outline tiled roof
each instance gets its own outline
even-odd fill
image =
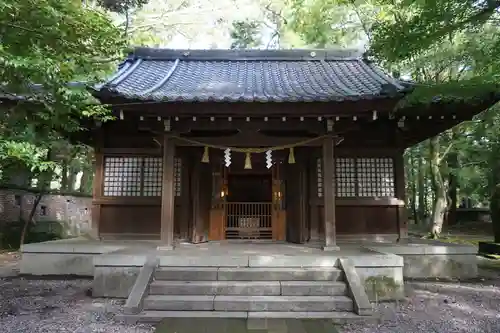
[[[370,63],[350,51],[303,50],[264,50],[177,50],[138,48],[121,64],[117,73],[97,89],[102,94],[111,94],[134,100],[171,102],[175,101],[192,102],[214,101],[221,102],[283,102],[316,101],[336,101],[370,99],[390,96],[404,91],[405,87],[403,83],[392,78]]]

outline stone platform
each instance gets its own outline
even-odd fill
[[[342,241],[339,245],[340,251],[326,252],[321,250],[320,244],[296,244],[246,241],[242,242],[211,242],[200,244],[177,244],[173,251],[158,251],[159,241],[98,241],[77,239],[55,241],[24,245],[21,250],[22,254],[20,273],[32,275],[65,275],[88,276],[94,278],[93,294],[97,296],[127,298],[142,267],[148,258],[153,257],[158,258],[159,267],[170,267],[183,268],[188,272],[190,267],[219,269],[246,268],[259,269],[284,267],[291,268],[324,267],[336,267],[340,259],[348,259],[353,265],[360,278],[360,282],[365,288],[370,300],[394,300],[404,297],[403,278],[427,278],[436,277],[459,278],[469,278],[477,276],[476,248],[469,246],[462,246],[418,239],[401,242]]]

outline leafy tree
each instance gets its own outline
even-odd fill
[[[311,1],[303,0],[289,0],[290,9],[288,12],[289,25],[291,29],[298,33],[307,44],[317,48],[334,47],[352,47],[361,46],[371,38],[371,27],[377,14],[380,10],[380,6],[376,6],[373,1],[369,0],[365,1],[349,0],[315,0]]]
[[[361,46],[366,41],[369,54],[389,71],[420,83],[415,90],[400,106],[416,103],[422,104],[429,103],[437,96],[446,102],[487,96],[498,87],[500,32],[497,24],[499,17],[498,10],[500,2],[495,0],[482,2],[455,0],[418,1],[368,0],[291,0],[290,26],[310,45],[318,47],[343,46]],[[408,150],[406,154],[408,203],[416,221],[423,222],[427,216],[432,216],[431,235],[438,238],[445,218],[453,222],[459,196],[474,198],[476,202],[485,202],[497,183],[492,176],[500,173],[493,168],[500,157],[496,148],[499,128],[495,110],[491,110],[478,116],[474,121],[462,124]]]
[[[119,31],[105,13],[76,1],[44,0],[5,0],[0,3],[0,74],[2,81],[0,92],[2,100],[0,118],[0,166],[4,167],[13,163],[24,165],[43,180],[39,182],[45,191],[45,184],[49,182],[57,161],[54,157],[54,143],[60,141],[61,137],[81,129],[81,123],[83,119],[105,120],[109,118],[108,110],[94,99],[87,87],[101,80],[103,75],[109,71],[114,61],[122,57],[126,45]],[[83,82],[86,84],[76,84],[72,82]],[[35,204],[30,218],[36,209]],[[30,220],[24,226],[25,231]]]

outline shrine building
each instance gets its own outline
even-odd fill
[[[319,240],[325,249],[337,249],[337,239],[399,239],[407,237],[407,215],[405,211],[404,149],[473,117],[492,103],[484,100],[476,105],[434,103],[420,108],[400,108],[400,102],[414,89],[411,84],[395,79],[356,52],[319,50],[180,50],[137,48],[120,66],[118,71],[95,91],[95,95],[102,103],[110,105],[116,120],[95,124],[90,133],[96,156],[96,173],[94,182],[92,228],[95,236],[101,239],[159,239],[164,249],[173,248],[180,241],[199,242],[245,239],[302,243]]]

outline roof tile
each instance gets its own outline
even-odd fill
[[[108,92],[129,99],[136,99],[146,101],[179,101],[192,102],[196,101],[255,102],[339,101],[377,98],[384,97],[388,84],[395,92],[402,92],[406,89],[400,82],[392,78],[373,65],[358,57],[353,57],[351,53],[340,55],[325,50],[312,55],[311,50],[275,51],[242,51],[226,50],[184,51],[153,49],[138,49],[121,65],[121,69],[98,90],[102,93]]]

